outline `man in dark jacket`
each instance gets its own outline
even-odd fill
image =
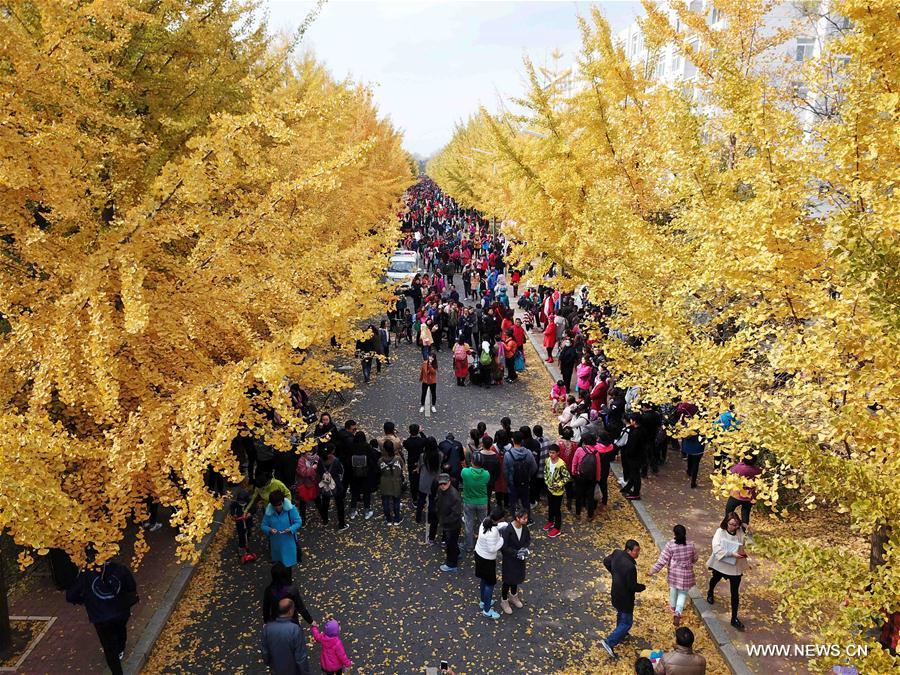
[[[426,437],[418,424],[411,424],[409,427],[409,437],[401,443],[406,451],[407,460],[407,465],[409,476],[410,495],[414,506],[418,503],[419,467],[419,461],[424,450]]]
[[[309,675],[308,654],[304,637],[298,624],[294,623],[293,618],[295,609],[294,602],[289,598],[283,598],[279,601],[278,610],[278,616],[275,620],[265,624],[262,631],[262,649],[264,661],[273,675]]]
[[[639,425],[640,419],[638,413],[627,413],[625,417],[627,425],[615,443],[621,454],[623,476],[626,482],[622,489],[623,494],[630,500],[640,499],[641,481],[641,469],[643,465],[645,448],[643,431]]]
[[[127,623],[130,617],[130,609],[138,600],[135,580],[128,568],[115,562],[108,562],[98,569],[90,569],[80,572],[74,584],[66,592],[67,601],[74,604],[84,604],[90,621],[97,631],[107,664],[114,675],[120,675],[124,672],[121,665],[127,638]]]
[[[645,463],[642,469],[642,476],[646,478],[648,467],[655,475],[662,462],[662,456],[658,436],[662,426],[662,417],[652,404],[646,401],[641,403],[640,410],[640,420],[639,425],[642,431],[644,446],[644,457]]]
[[[350,459],[352,452],[355,435],[358,429],[357,423],[352,418],[345,421],[343,428],[338,428],[334,433],[333,442],[335,445],[336,455],[344,467],[350,466]]]
[[[449,475],[455,484],[459,485],[460,478],[464,457],[464,449],[462,444],[456,440],[454,434],[448,433],[445,438],[438,446],[442,454],[442,466]]]
[[[453,572],[457,570],[459,555],[459,539],[462,522],[463,507],[459,492],[453,487],[450,476],[446,473],[441,473],[438,478],[438,488],[436,498],[436,504],[438,523],[444,534],[446,545],[446,555],[445,564],[441,565],[440,570],[446,572]]]
[[[616,550],[604,559],[603,564],[612,576],[611,595],[612,605],[617,610],[616,624],[615,628],[605,640],[601,640],[600,644],[612,658],[617,658],[613,648],[621,642],[627,635],[633,623],[633,616],[636,594],[646,589],[645,585],[637,583],[636,559],[639,555],[641,549],[637,541],[629,539],[625,544],[624,550]]]

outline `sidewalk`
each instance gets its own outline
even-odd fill
[[[46,633],[39,639],[22,663],[13,673],[43,675],[49,673],[102,673],[108,671],[96,632],[89,622],[84,606],[67,604],[64,591],[58,591],[49,575],[49,564],[41,562],[41,566],[26,578],[10,597],[10,615],[54,619]],[[128,641],[123,666],[126,673],[138,673],[147,655],[192,572],[194,566],[177,561],[176,554],[175,531],[165,524],[159,531],[146,534],[150,549],[138,570],[134,570],[140,601],[133,609],[128,626]],[[123,543],[121,560],[130,566],[134,539],[132,533]],[[209,542],[209,535],[201,546]]]
[[[709,576],[704,565],[710,554],[712,535],[724,515],[724,504],[710,492],[711,457],[704,456],[701,466],[698,489],[690,489],[682,458],[677,454],[668,456],[667,461],[658,474],[643,480],[642,500],[630,502],[661,550],[671,535],[671,527],[679,522],[687,528],[688,538],[694,541],[698,551],[699,561],[696,568],[698,584],[691,592],[691,600],[727,662],[735,673],[807,673],[806,662],[779,657],[748,657],[747,644],[781,644],[796,641],[787,625],[774,620],[774,607],[755,592],[760,586],[759,575],[752,565],[745,576],[741,587],[741,606],[739,615],[748,628],[742,634],[730,626],[730,598],[727,583],[720,583],[716,590],[716,604],[711,606],[705,602],[706,586]],[[539,333],[527,332],[533,348],[540,357],[552,381],[562,379],[557,365],[546,362],[547,355]],[[617,478],[621,477],[621,465],[617,461],[612,468]]]

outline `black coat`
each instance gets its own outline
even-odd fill
[[[521,537],[517,537],[512,522],[502,530],[503,546],[501,550],[502,556],[502,579],[504,584],[516,585],[524,582],[526,574],[526,561],[517,559],[517,551],[523,548],[529,548],[531,537],[527,527],[522,527]]]
[[[436,498],[435,497],[438,521],[442,529],[449,530],[457,529],[462,526],[463,508],[461,498],[458,491],[451,485],[445,490],[437,489]]]
[[[612,575],[611,598],[613,607],[620,612],[632,614],[634,610],[636,592],[642,592],[646,588],[644,584],[638,584],[637,579],[636,561],[624,550],[616,550],[604,559],[603,564]]]

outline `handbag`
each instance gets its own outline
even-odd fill
[[[517,372],[521,372],[525,370],[525,361],[524,356],[521,351],[518,351],[514,358],[514,367]]]
[[[599,484],[596,484],[594,488],[594,500],[597,501],[601,501],[602,499],[602,490]]]

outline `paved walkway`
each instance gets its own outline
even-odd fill
[[[670,454],[658,473],[642,480],[641,501],[632,503],[639,509],[643,507],[655,523],[662,542],[671,538],[671,528],[678,522],[687,528],[688,538],[694,541],[700,557],[697,567],[698,591],[691,598],[701,615],[717,619],[707,624],[735,672],[745,667],[756,673],[809,673],[805,660],[771,656],[748,656],[747,644],[784,644],[798,641],[786,623],[775,621],[773,604],[759,595],[761,589],[757,564],[764,565],[764,560],[757,563],[751,558],[751,566],[742,581],[739,616],[746,626],[746,632],[736,631],[730,624],[730,598],[727,582],[721,582],[716,590],[716,603],[712,606],[705,602],[708,573],[704,566],[711,553],[712,535],[724,516],[724,503],[711,492],[712,453],[707,452],[702,459],[698,487],[691,490],[685,462],[678,453]],[[544,360],[547,352],[542,348],[541,333],[530,333],[532,345]],[[561,379],[557,365],[544,362],[549,382]],[[618,461],[613,469],[621,474]]]
[[[97,635],[87,618],[84,607],[66,603],[65,593],[57,590],[50,577],[46,563],[41,562],[39,567],[15,589],[10,605],[10,615],[55,618],[47,633],[41,638],[16,672],[24,674],[43,675],[50,673],[99,673],[108,672]],[[140,601],[133,609],[132,618],[128,625],[129,634],[126,661],[131,654],[165,600],[165,596],[184,567],[175,558],[174,531],[165,526],[156,532],[146,535],[151,548],[141,566],[135,573]],[[123,547],[128,553],[120,559],[129,561],[133,539],[127,539]]]

